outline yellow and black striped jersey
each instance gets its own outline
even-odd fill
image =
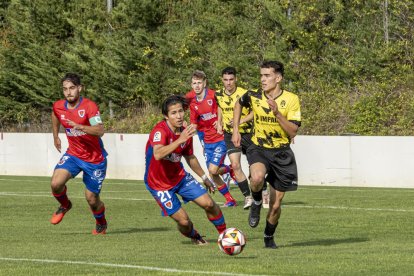
[[[275,116],[268,105],[267,100],[268,99],[263,91],[260,89],[257,91],[249,91],[242,96],[239,100],[242,107],[251,107],[254,113],[254,127],[252,133],[252,142],[258,146],[266,148],[278,148],[283,145],[290,144],[290,139],[278,122]],[[300,102],[298,96],[283,89],[282,93],[275,99],[280,113],[288,120],[300,126],[301,120]]]
[[[233,133],[233,128],[231,123],[233,119],[234,106],[237,100],[247,92],[247,90],[238,86],[234,93],[229,95],[224,92],[224,88],[216,92],[216,99],[219,106],[221,108],[223,120],[223,130],[228,133]],[[252,121],[244,123],[239,126],[240,133],[250,133],[252,130]],[[250,108],[243,107],[241,117],[242,118],[249,114]]]

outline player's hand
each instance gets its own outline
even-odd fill
[[[66,119],[66,122],[75,129],[80,130],[84,130],[84,126],[79,124],[77,124],[74,122],[68,119]]]
[[[216,186],[209,178],[205,178],[204,180],[203,178],[203,182],[207,189],[208,189],[209,193],[213,193],[214,194],[216,190],[217,187]]]
[[[232,141],[235,147],[240,147],[241,141],[241,136],[239,132],[238,131],[234,131],[232,135]]]
[[[276,101],[271,99],[268,99],[267,102],[270,108],[276,117],[276,115],[277,115],[279,111],[278,112],[278,107]]]
[[[59,152],[60,154],[61,150],[61,141],[59,137],[55,137],[57,138],[54,138],[54,143],[55,147]]]
[[[190,138],[196,134],[196,129],[194,125],[192,124],[190,124],[182,131],[180,135],[180,139],[184,142],[188,140]]]

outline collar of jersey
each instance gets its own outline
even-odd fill
[[[199,101],[197,97],[197,94],[195,98],[197,102],[201,102],[202,101],[206,98],[208,91],[207,86],[205,89],[205,94],[203,99]]]
[[[74,109],[77,109],[82,102],[83,101],[83,97],[80,97],[79,103],[76,105]],[[68,104],[67,99],[64,104],[65,108],[68,109],[68,105],[67,107]]]

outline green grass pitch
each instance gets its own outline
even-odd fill
[[[184,205],[196,228],[210,243],[206,246],[195,246],[178,232],[174,222],[168,218],[161,217],[159,208],[146,189],[142,181],[118,180],[106,180],[101,196],[106,205],[106,213],[109,225],[106,236],[91,236],[94,220],[84,198],[84,186],[78,177],[68,183],[68,194],[73,204],[73,208],[59,225],[50,225],[49,219],[58,206],[50,191],[49,177],[36,177],[0,176],[0,275],[229,275],[412,275],[414,270],[414,189],[330,187],[319,187],[301,186],[297,191],[286,194],[276,238],[279,248],[271,251],[263,248],[263,234],[266,210],[262,209],[262,219],[258,228],[252,229],[247,224],[248,212],[239,207],[222,209],[228,226],[240,228],[247,236],[247,245],[239,256],[228,256],[221,252],[216,243],[218,234],[201,209],[192,203]],[[232,186],[231,191],[242,205],[241,194],[236,186]],[[224,200],[219,193],[212,197],[221,204]]]

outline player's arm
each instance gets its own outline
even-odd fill
[[[90,135],[101,137],[104,135],[104,127],[102,123],[99,123],[95,125],[90,125],[92,126],[78,124],[70,120],[66,120],[67,123],[75,129],[80,130]]]
[[[246,123],[253,120],[254,117],[253,112],[254,111],[250,111],[250,113],[245,116],[244,117],[240,119],[239,125],[244,124],[242,123]]]
[[[241,136],[239,131],[240,119],[241,115],[242,107],[239,101],[236,101],[234,108],[233,115],[233,128],[232,141],[235,147],[239,147],[241,142]]]
[[[223,118],[222,111],[219,105],[217,108],[217,114],[218,118],[217,121],[217,125],[216,130],[217,128],[217,133],[222,134],[223,132]]]
[[[182,131],[179,138],[171,143],[172,144],[164,145],[160,144],[154,145],[153,150],[153,155],[156,160],[160,160],[164,158],[170,154],[179,146],[183,143],[184,143],[193,136],[195,135],[196,131],[192,124]]]
[[[278,109],[277,103],[273,100],[269,99],[267,101],[272,111],[281,127],[288,135],[290,139],[293,139],[296,135],[299,128],[300,127],[296,124],[290,121],[285,117],[282,115]]]
[[[216,187],[213,182],[209,179],[207,175],[202,168],[196,156],[194,155],[187,155],[189,156],[184,156],[185,159],[190,168],[203,180],[203,182],[210,192],[214,193],[216,188]]]
[[[59,133],[60,124],[59,120],[53,111],[51,116],[52,120],[52,132],[53,134],[54,144],[56,148],[60,153],[61,151],[61,141],[58,135]]]

